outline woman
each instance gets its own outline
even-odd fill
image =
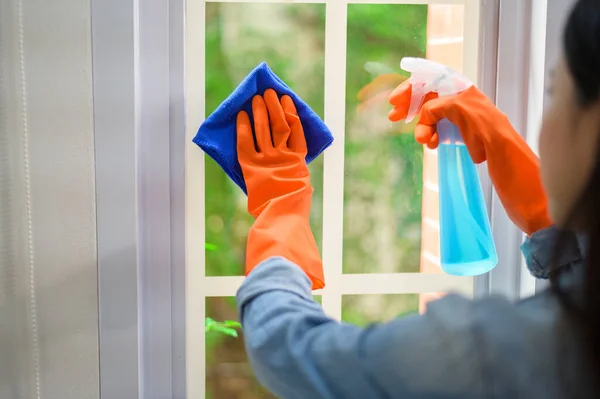
[[[249,210],[256,218],[248,239],[247,267],[248,277],[236,295],[244,329],[247,353],[259,381],[282,398],[551,398],[600,397],[596,380],[600,375],[600,217],[597,204],[600,199],[600,169],[598,153],[600,130],[600,5],[596,0],[579,0],[574,7],[564,33],[564,57],[557,65],[552,86],[552,99],[540,133],[541,181],[537,160],[505,118],[477,89],[471,88],[451,99],[428,97],[420,112],[420,121],[415,133],[418,142],[436,147],[435,122],[446,117],[459,126],[472,157],[477,163],[487,160],[492,180],[511,219],[530,236],[522,246],[530,269],[539,278],[551,278],[552,289],[515,304],[497,296],[474,301],[453,294],[430,304],[425,314],[406,317],[365,329],[331,320],[311,298],[311,288],[323,287],[322,264],[307,221],[312,190],[304,158],[306,151],[302,127],[289,97],[279,100],[272,90],[253,100],[254,129],[243,111],[238,117],[238,155],[248,187]],[[410,87],[401,85],[391,96],[390,120],[399,120],[406,116]],[[561,231],[550,225],[548,212]],[[541,189],[542,180],[549,200]]]

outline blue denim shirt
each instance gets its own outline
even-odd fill
[[[516,303],[498,296],[475,300],[452,294],[429,304],[425,314],[409,316],[364,328],[330,319],[312,298],[310,281],[299,267],[283,258],[271,258],[254,269],[238,291],[237,300],[244,333],[247,354],[258,380],[279,397],[289,399],[346,398],[350,399],[387,398],[429,399],[446,398],[573,398],[585,395],[591,385],[583,364],[585,350],[578,329],[561,313],[561,306],[550,291]],[[531,272],[537,277],[546,278],[556,231],[551,228],[535,234],[523,244],[522,249]],[[579,268],[581,263],[580,249],[574,237],[561,261]]]

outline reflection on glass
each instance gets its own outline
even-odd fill
[[[385,322],[410,314],[414,314],[419,312],[419,294],[387,294],[385,295],[346,295],[342,297],[342,320],[351,323],[361,326],[365,326],[372,323]]]
[[[325,4],[270,4],[248,3],[206,3],[206,114],[210,115],[253,68],[263,61],[306,102],[322,117],[324,93],[324,52]],[[206,156],[206,240],[209,244],[206,255],[206,275],[211,276],[243,275],[246,236],[253,219],[247,213],[245,196],[212,159]],[[317,244],[321,246],[322,224],[322,201],[323,169],[322,156],[310,165],[312,183],[314,188],[311,223]]]
[[[387,98],[392,89],[405,79],[399,68],[400,59],[405,56],[425,57],[427,41],[427,19],[428,9],[426,5],[374,5],[352,4],[348,6],[348,43],[347,56],[344,227],[344,273],[418,272],[420,267],[422,191],[423,183],[423,148],[415,142],[411,133],[414,125],[396,124],[392,125],[387,118],[388,105]]]

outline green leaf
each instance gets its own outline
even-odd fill
[[[226,335],[237,338],[238,336],[238,334],[236,330],[231,328],[226,327],[222,325],[219,325],[215,326],[215,331],[217,331]]]
[[[237,321],[227,320],[223,322],[225,326],[233,328],[237,328],[241,329],[242,328],[241,323]]]
[[[227,320],[223,322],[216,322],[211,318],[207,317],[205,320],[205,329],[206,333],[212,332],[216,332],[224,334],[228,336],[234,337],[238,338],[238,333],[235,329],[241,328],[241,324],[237,321]]]
[[[213,244],[206,242],[205,245],[205,249],[208,251],[214,251],[218,250],[218,247],[214,244]]]

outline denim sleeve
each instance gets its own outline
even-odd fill
[[[271,258],[254,269],[243,284],[237,294],[238,308],[243,327],[246,350],[250,362],[259,381],[279,397],[288,399],[379,398],[476,398],[485,396],[482,390],[485,383],[477,333],[473,322],[476,318],[472,301],[457,295],[449,295],[439,301],[430,304],[426,314],[403,317],[388,323],[362,328],[330,319],[312,298],[310,281],[298,266],[282,258]]]
[[[547,279],[552,266],[556,242],[560,233],[556,227],[552,226],[535,233],[522,244],[521,249],[526,261],[527,266],[530,272],[534,277],[542,279]],[[581,264],[585,247],[585,239],[573,233],[564,233],[562,247],[559,255],[557,259],[557,267]]]

